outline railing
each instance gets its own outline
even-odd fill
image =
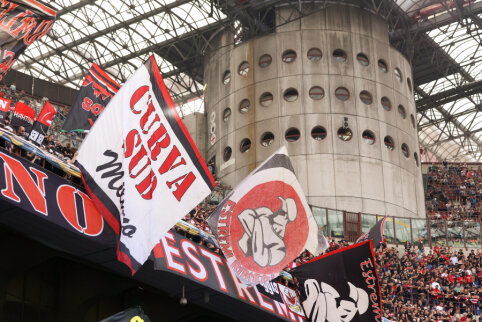
[[[459,221],[455,220],[441,220],[394,217],[388,216],[384,226],[384,236],[388,243],[395,244],[403,244],[408,241],[412,243],[421,241],[425,246],[434,247],[435,245],[462,248],[481,248],[482,240],[482,227],[480,219],[474,220]],[[348,235],[352,231],[347,231],[347,227],[351,227],[353,222],[351,218],[348,226],[346,220],[348,214],[353,214],[343,211],[312,206],[312,212],[319,226],[328,237],[347,239]],[[373,225],[385,216],[379,215],[367,214],[359,213],[359,233],[363,233],[368,232]]]

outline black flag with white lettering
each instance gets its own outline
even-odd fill
[[[382,316],[380,288],[371,241],[365,241],[316,258],[293,269],[291,273],[298,283],[298,289],[302,306],[308,319],[315,322],[330,321],[381,321]]]
[[[381,243],[384,239],[383,234],[384,224],[387,217],[385,216],[384,218],[380,220],[371,228],[369,232],[362,235],[357,239],[355,243],[359,243],[367,240],[371,240],[373,244],[373,248],[374,250],[378,249]]]
[[[62,127],[62,131],[77,131],[81,132],[89,130],[110,101],[112,97],[116,94],[120,87],[120,85],[110,78],[108,74],[97,65],[94,62],[88,73],[85,77],[78,94]]]
[[[18,58],[31,43],[47,34],[51,28],[56,16],[56,11],[40,1],[32,0],[23,0],[9,1],[5,0],[0,2],[0,48],[1,52],[0,65],[0,81],[4,77]]]

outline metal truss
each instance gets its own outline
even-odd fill
[[[252,37],[275,31],[278,26],[291,22],[331,5],[343,2],[368,10],[387,20],[391,44],[405,55],[412,64],[421,145],[442,159],[479,160],[481,155],[482,128],[481,115],[482,47],[482,0],[344,0],[340,1],[328,0],[307,1],[289,0],[253,0],[249,1],[229,0],[151,0],[147,1],[127,0],[59,0],[50,3],[58,9],[58,19],[47,36],[31,45],[13,68],[40,78],[77,88],[93,60],[122,84],[151,54],[155,54],[162,74],[175,102],[181,105],[203,94],[204,53],[211,47],[210,41],[222,30],[230,30],[234,36],[232,44],[237,44]],[[286,6],[292,8],[292,15],[282,18],[276,17],[275,6]]]

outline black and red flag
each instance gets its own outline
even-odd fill
[[[384,229],[384,224],[387,217],[385,216],[384,218],[380,220],[371,228],[369,232],[363,234],[357,239],[355,243],[359,243],[367,240],[371,240],[373,244],[373,248],[374,250],[378,249],[381,243],[384,239],[383,231]]]
[[[311,321],[321,322],[326,321],[382,321],[381,294],[371,240],[365,242],[357,244],[323,255],[293,269],[290,273],[297,280],[300,299],[306,317]]]
[[[56,16],[56,11],[40,1],[32,0],[23,0],[9,1],[5,0],[0,2],[0,81],[5,76],[19,56],[31,43],[45,35],[51,28]]]
[[[11,126],[16,132],[21,125],[25,128],[25,133],[30,133],[32,128],[35,117],[36,111],[28,105],[22,102],[17,102],[15,106],[15,110],[14,110],[11,122]]]
[[[100,68],[97,64],[93,63],[82,84],[82,86],[70,111],[62,127],[62,131],[81,131],[79,132],[89,131],[98,117],[119,89],[120,85],[110,78],[108,74]]]
[[[5,99],[7,98],[0,97],[0,122],[4,123],[5,119],[6,116],[10,109],[11,101],[10,99]]]
[[[29,139],[36,143],[36,144],[41,145],[44,139],[47,135],[47,133],[51,125],[53,119],[56,115],[57,112],[53,106],[47,101],[46,101],[41,111],[36,120],[30,133]]]

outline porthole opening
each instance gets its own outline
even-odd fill
[[[372,95],[367,91],[361,91],[359,95],[360,99],[363,103],[368,105],[372,104],[373,100]]]
[[[379,59],[378,62],[378,66],[379,70],[380,70],[385,73],[389,72],[388,71],[388,67],[387,64],[383,59]]]
[[[414,152],[414,157],[415,163],[418,168],[419,165],[418,156],[416,152]]]
[[[415,130],[416,126],[416,123],[415,118],[413,114],[410,115],[410,117],[412,126]]]
[[[386,148],[391,151],[395,150],[394,149],[394,141],[392,137],[388,136],[387,135],[384,139],[384,143]]]
[[[248,74],[250,65],[249,64],[247,61],[243,61],[239,66],[238,73],[242,76],[246,76]]]
[[[314,100],[319,100],[323,99],[323,98],[325,94],[324,89],[318,86],[313,86],[309,91],[309,97]]]
[[[227,146],[228,147],[225,147],[223,154],[223,159],[225,162],[229,160],[230,159],[232,155],[232,151],[231,147]]]
[[[227,109],[226,107],[223,113],[223,120],[224,122],[228,122],[230,118],[231,114],[232,113],[230,108],[228,107]]]
[[[272,57],[268,54],[263,54],[259,59],[259,66],[262,68],[268,67],[271,63],[272,61]]]
[[[273,100],[273,95],[271,93],[267,92],[266,92],[262,94],[259,101],[260,101],[260,105],[266,107],[272,104]]]
[[[286,141],[290,142],[294,142],[298,140],[300,137],[300,131],[296,128],[289,128],[285,133],[285,137]]]
[[[406,117],[406,113],[405,108],[401,105],[398,106],[398,110],[399,116],[403,119],[407,118]]]
[[[337,49],[333,51],[333,56],[335,60],[335,61],[340,62],[346,62],[347,58],[347,55],[345,51],[341,49]]]
[[[409,158],[409,153],[410,155],[409,149],[407,144],[403,143],[401,147],[403,155],[407,158]]]
[[[352,139],[353,135],[353,133],[350,128],[346,127],[342,127],[338,129],[337,134],[338,138],[342,140],[343,141],[349,141]]]
[[[240,152],[243,153],[250,151],[251,143],[250,139],[246,138],[242,140],[240,144]]]
[[[248,112],[249,110],[250,105],[250,101],[247,99],[243,99],[240,104],[239,107],[239,112],[243,114]]]
[[[215,133],[216,128],[216,124],[214,123],[212,123],[210,129],[210,133],[212,133],[210,134]]]
[[[369,145],[373,145],[375,142],[376,141],[375,136],[373,132],[369,130],[365,130],[362,134],[362,137],[365,143]]]
[[[325,128],[321,126],[316,126],[312,129],[311,134],[312,138],[318,141],[320,141],[326,138],[327,136],[327,132]]]
[[[338,87],[335,91],[335,95],[339,100],[344,101],[348,100],[350,95],[349,94],[349,90],[344,87]]]
[[[262,146],[267,147],[273,144],[274,140],[274,134],[270,132],[266,132],[261,136],[261,140],[260,142]]]
[[[369,61],[368,57],[364,54],[363,53],[359,53],[356,58],[357,58],[357,60],[360,64],[360,65],[364,66],[368,66],[369,65]]]
[[[320,49],[316,48],[312,48],[308,50],[307,54],[307,58],[311,61],[319,61],[322,57],[322,53]]]
[[[231,77],[231,73],[228,69],[223,75],[223,84],[226,85],[229,83],[230,83]]]
[[[395,68],[394,70],[394,74],[397,80],[400,82],[402,81],[402,77],[401,72],[399,69],[400,68]]]
[[[283,52],[282,57],[282,61],[286,63],[291,63],[295,61],[297,57],[297,55],[295,51],[290,49]]]
[[[390,111],[392,107],[390,100],[386,97],[382,97],[381,100],[381,104],[383,108],[387,111]]]
[[[412,92],[412,85],[411,81],[409,77],[407,77],[407,85],[409,89],[410,92]]]
[[[298,92],[296,89],[292,88],[287,88],[289,89],[285,90],[284,95],[283,94],[284,99],[288,102],[292,102],[297,100],[298,96]]]

